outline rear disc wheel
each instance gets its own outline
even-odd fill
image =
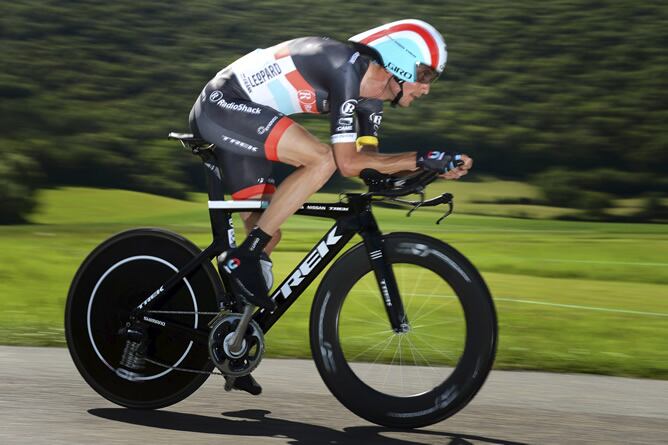
[[[127,338],[120,332],[128,323],[131,312],[136,307],[200,252],[196,246],[178,235],[166,231],[150,229],[139,229],[121,233],[104,242],[88,256],[76,274],[71,286],[66,307],[65,328],[69,351],[80,373],[94,390],[116,404],[133,408],[159,408],[178,402],[192,393],[206,380],[208,374],[184,372],[147,362],[131,379],[118,370]],[[153,321],[144,320],[146,356],[169,367],[176,367],[208,372],[214,367],[209,359],[207,346],[157,327],[161,321],[171,321],[204,332],[211,317],[199,313],[217,311],[216,295],[223,290],[220,280],[209,262],[205,262],[202,266],[181,281],[173,292],[155,309],[172,313],[152,313],[145,315]]]

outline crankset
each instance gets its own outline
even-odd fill
[[[253,306],[248,306],[244,314],[233,313],[224,316],[215,321],[209,335],[209,351],[210,357],[214,364],[225,376],[236,377],[250,374],[259,364],[264,353],[264,339],[262,331],[258,324],[251,319]]]
[[[254,306],[246,306],[244,314],[219,312],[205,314],[216,314],[209,324],[211,329],[209,335],[209,354],[212,361],[220,372],[191,369],[167,364],[146,355],[145,347],[138,347],[145,342],[142,334],[128,339],[119,370],[117,370],[117,375],[127,380],[137,380],[146,363],[176,371],[202,374],[217,375],[235,378],[250,374],[259,364],[264,353],[264,338],[261,328],[252,318]],[[170,314],[190,314],[195,312],[187,311],[150,311],[151,313]],[[201,314],[205,312],[196,312]]]

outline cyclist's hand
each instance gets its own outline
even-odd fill
[[[472,159],[466,155],[454,153],[433,150],[426,152],[417,152],[416,163],[417,167],[425,170],[439,172],[441,177],[448,179],[456,179],[467,173],[472,166]]]
[[[461,163],[455,168],[439,176],[445,179],[458,179],[463,176],[467,174],[472,167],[473,163],[473,159],[468,156],[469,155],[462,154],[460,159]]]

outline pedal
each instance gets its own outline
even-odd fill
[[[225,391],[229,392],[233,390],[237,390],[244,391],[252,395],[260,395],[262,391],[262,388],[252,376],[249,374],[240,377],[224,376],[225,380]]]

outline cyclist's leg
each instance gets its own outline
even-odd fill
[[[284,221],[298,209],[310,196],[321,188],[336,170],[336,166],[330,146],[322,143],[301,126],[273,108],[229,96],[227,91],[222,92],[208,85],[193,108],[191,115],[191,126],[194,132],[223,150],[241,156],[261,158],[284,163],[297,167],[297,170],[287,177],[278,188],[269,206],[258,220],[258,227],[268,234],[276,233]]]
[[[234,200],[254,200],[258,199],[270,201],[275,191],[275,179],[272,173],[272,161],[265,159],[238,155],[227,151],[219,152],[219,158],[225,184]],[[241,212],[240,217],[244,223],[244,227],[247,235],[256,225],[262,212]],[[280,240],[281,236],[280,229],[272,234],[272,238],[264,249],[268,256],[271,253]]]
[[[284,220],[295,212],[305,201],[327,181],[336,169],[331,149],[328,145],[322,144],[302,127],[275,109],[234,96],[234,91],[220,91],[208,85],[196,102],[191,113],[191,128],[195,134],[216,145],[217,152],[231,153],[240,158],[234,162],[235,175],[243,174],[238,165],[239,160],[246,157],[287,163],[298,168],[278,188],[271,203],[258,221],[258,225],[237,248],[231,249],[224,268],[232,277],[237,293],[248,301],[265,309],[273,310],[275,303],[267,297],[267,293],[255,278],[261,272],[260,253],[270,242],[273,234],[277,232]]]
[[[296,171],[289,175],[280,185],[275,192],[270,205],[259,218],[257,225],[266,233],[274,233],[288,217],[295,213],[310,196],[316,192],[323,186],[336,170],[336,166],[330,146],[322,143],[299,124],[293,123],[284,130],[277,143],[275,157],[278,161],[298,167]]]
[[[258,225],[258,221],[261,215],[261,212],[243,212],[239,214],[244,223],[244,227],[247,234]],[[280,228],[272,234],[272,238],[264,249],[267,255],[271,256],[273,251],[282,238],[282,233]],[[273,194],[269,195],[257,195],[247,199],[271,201]]]

